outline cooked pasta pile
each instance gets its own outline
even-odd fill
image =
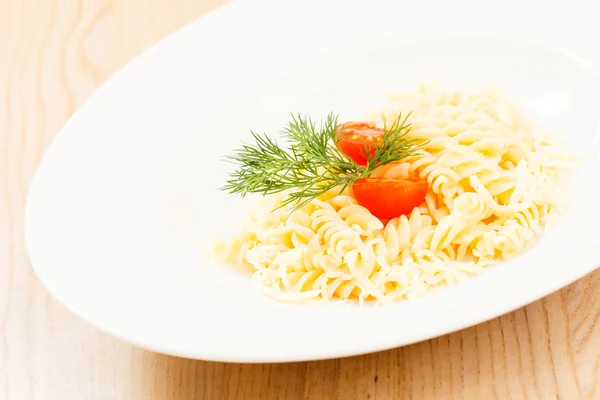
[[[410,113],[411,129],[408,136],[424,144],[419,155],[394,164],[382,166],[372,177],[389,178],[417,178],[428,181],[429,188],[424,203],[410,214],[383,221],[375,217],[355,200],[350,189],[331,191],[291,214],[289,208],[276,209],[287,196],[286,192],[261,198],[232,238],[217,243],[211,252],[216,259],[246,267],[253,272],[253,278],[266,293],[278,299],[292,301],[315,299],[373,299],[384,302],[413,297],[434,286],[455,283],[470,275],[480,273],[497,260],[509,259],[519,253],[555,219],[560,203],[562,182],[571,163],[563,148],[495,90],[477,92],[443,91],[434,86],[422,85],[412,92],[391,95],[389,105],[373,114],[373,119],[381,123],[395,119],[399,113]]]

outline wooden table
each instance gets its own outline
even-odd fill
[[[600,270],[567,288],[508,315],[456,333],[400,349],[360,357],[309,363],[250,365],[215,363],[181,359],[140,350],[97,331],[58,305],[38,283],[30,267],[23,243],[23,208],[29,182],[47,145],[76,108],[106,79],[131,58],[179,26],[221,5],[226,0],[0,0],[0,335],[0,399],[115,400],[306,398],[323,399],[440,399],[453,398],[478,399],[600,399]]]

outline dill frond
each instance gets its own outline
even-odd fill
[[[289,144],[289,149],[285,150],[265,134],[251,133],[255,144],[244,144],[225,159],[238,167],[230,174],[230,178],[221,189],[229,193],[244,196],[250,193],[266,195],[290,190],[290,194],[282,206],[292,205],[294,211],[332,189],[338,188],[342,191],[359,179],[368,177],[380,167],[418,154],[420,147],[415,140],[409,140],[405,137],[410,130],[407,116],[403,118],[399,115],[389,128],[384,126],[384,133],[370,155],[366,145],[363,154],[367,160],[367,165],[360,166],[338,149],[336,134],[339,125],[337,116],[331,113],[321,123],[319,127],[311,118],[293,114],[291,120],[282,132],[283,137]]]

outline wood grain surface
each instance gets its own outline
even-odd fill
[[[309,363],[240,365],[186,360],[140,350],[106,335],[79,320],[54,301],[34,277],[23,244],[23,208],[29,182],[47,145],[76,108],[106,79],[123,64],[176,28],[221,5],[225,0],[0,0],[0,399],[12,400],[41,399],[157,400],[170,399],[582,399],[600,399],[600,271],[590,275],[563,290],[515,312],[471,328],[405,348],[358,357]]]

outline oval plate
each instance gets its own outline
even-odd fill
[[[599,34],[592,2],[588,11],[570,5],[546,7],[508,1],[489,18],[490,11],[476,1],[448,2],[441,1],[401,2],[353,2],[341,1],[300,2],[258,1],[232,3],[181,29],[129,64],[101,88],[70,120],[49,148],[31,185],[26,211],[26,243],[35,272],[51,293],[74,313],[104,331],[148,349],[191,358],[244,362],[296,361],[354,355],[408,344],[460,329],[507,312],[559,289],[593,270],[599,264],[599,147],[600,93],[597,79],[585,60],[600,65],[600,53],[594,40]],[[333,110],[345,118],[361,118],[382,100],[383,94],[434,78],[443,86],[471,87],[486,84],[500,85],[543,125],[564,134],[582,159],[569,184],[569,206],[554,229],[532,250],[458,286],[433,291],[421,298],[382,307],[359,307],[355,304],[295,305],[277,303],[258,294],[248,276],[207,262],[203,255],[211,238],[227,233],[241,217],[245,203],[218,190],[227,175],[220,158],[249,136],[249,129],[270,131],[280,128],[291,112],[306,112],[317,117]]]

